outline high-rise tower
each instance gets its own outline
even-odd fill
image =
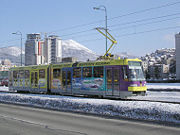
[[[35,65],[44,64],[44,55],[43,57],[44,52],[43,51],[44,43],[41,39],[41,35],[38,33],[34,33],[32,34],[27,34],[27,39],[25,45],[25,65]]]
[[[61,40],[58,36],[52,35],[50,36],[46,38],[45,37],[44,47],[44,51],[45,63],[49,64],[50,63],[56,63],[61,62],[62,58],[62,42]]]

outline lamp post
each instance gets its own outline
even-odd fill
[[[100,7],[93,7],[94,10],[101,10],[105,11],[105,24],[106,38],[106,53],[107,51],[107,10],[105,6],[103,5],[98,6]]]
[[[11,34],[20,35],[21,41],[21,67],[22,65],[22,33],[19,31],[16,32]]]

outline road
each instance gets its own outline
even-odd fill
[[[180,128],[176,127],[172,127],[164,126],[156,124],[142,122],[126,120],[113,119],[109,119],[93,116],[84,115],[75,113],[64,112],[47,110],[43,109],[21,106],[4,104],[0,104],[0,135],[88,135],[144,135],[179,135],[180,131]]]

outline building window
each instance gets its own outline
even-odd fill
[[[60,78],[60,76],[61,70],[59,69],[53,69],[53,78]]]
[[[41,69],[40,71],[39,69],[39,78],[45,78],[45,69]]]
[[[81,68],[80,67],[78,68],[74,68],[73,71],[73,78],[80,78],[81,76]]]
[[[85,78],[92,77],[92,67],[84,67],[83,70],[83,77]]]
[[[101,78],[103,78],[104,74],[104,67],[102,66],[98,66],[100,67],[94,67],[94,77]]]

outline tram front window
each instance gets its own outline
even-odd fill
[[[130,61],[128,62],[129,68],[129,79],[132,81],[144,81],[145,80],[144,75],[142,68],[142,63],[138,61]]]
[[[141,81],[145,80],[143,72],[141,67],[131,67],[129,68],[130,72],[130,80],[135,81]]]

